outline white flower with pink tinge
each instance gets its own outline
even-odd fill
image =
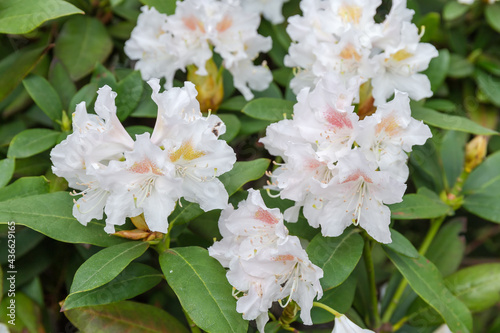
[[[158,118],[151,137],[148,133],[137,135],[136,142],[129,136],[116,116],[115,94],[108,85],[99,90],[95,108],[97,115],[88,115],[83,104],[79,104],[74,115],[74,132],[52,150],[51,157],[55,174],[68,180],[70,186],[81,191],[73,195],[83,195],[75,203],[73,214],[84,225],[93,219],[103,219],[103,209],[107,216],[105,232],[114,233],[114,226],[124,224],[127,217],[133,217],[143,214],[150,230],[166,233],[168,229],[168,217],[181,197],[189,201],[198,203],[204,211],[227,208],[228,194],[223,185],[217,177],[231,169],[236,160],[235,153],[225,141],[217,139],[225,132],[225,127],[220,118],[214,115],[203,117],[196,99],[196,90],[193,84],[187,82],[184,88],[176,88],[160,93],[158,79],[149,82],[153,89],[152,99],[158,104]]]
[[[219,228],[223,236],[222,240],[217,242],[209,248],[209,254],[218,260],[225,267],[229,268],[227,275],[228,280],[236,291],[235,295],[238,299],[237,306],[237,311],[243,314],[243,318],[249,320],[256,320],[259,331],[264,332],[264,327],[269,318],[268,311],[274,301],[279,301],[284,307],[291,300],[295,301],[301,307],[301,318],[307,326],[312,324],[310,312],[315,297],[321,298],[322,290],[319,280],[323,275],[322,270],[310,262],[306,253],[297,237],[288,235],[288,231],[283,224],[283,217],[278,209],[270,209],[265,206],[259,191],[249,190],[248,198],[239,204],[238,209],[228,208],[222,212],[219,222]],[[282,302],[287,299],[286,304]]]
[[[212,49],[222,57],[224,67],[233,75],[235,87],[242,93],[247,100],[253,98],[253,94],[250,89],[257,90],[263,90],[267,88],[272,80],[271,72],[267,66],[254,65],[253,61],[260,52],[270,51],[272,42],[270,38],[259,35],[257,31],[260,21],[259,14],[246,12],[237,2],[229,1],[203,0],[187,0],[177,3],[175,14],[167,16],[152,9],[143,8],[138,20],[138,24],[132,32],[131,39],[125,43],[125,52],[130,58],[138,61],[136,68],[141,70],[143,79],[165,77],[167,89],[173,86],[173,76],[177,70],[185,70],[187,66],[194,65],[198,68],[196,74],[203,76],[208,74],[205,67],[206,62],[213,57]]]

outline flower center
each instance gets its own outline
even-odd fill
[[[232,18],[228,17],[229,16],[224,16],[224,17],[216,26],[216,30],[221,33],[225,31],[231,27],[233,22]]]
[[[192,144],[191,141],[189,141],[182,144],[181,147],[174,151],[169,154],[170,160],[173,162],[175,162],[182,158],[183,160],[190,161],[198,158],[205,155],[205,153],[204,152],[195,150],[195,149]]]
[[[147,158],[140,162],[135,162],[129,169],[129,171],[136,173],[143,174],[152,173],[156,175],[160,176],[164,175],[160,168],[158,168],[154,162],[152,162]]]
[[[257,212],[255,214],[255,218],[265,223],[271,225],[276,224],[280,221],[278,219],[269,212],[261,208],[259,208]]]
[[[339,12],[340,18],[341,16],[343,22],[346,23],[350,23],[359,24],[362,12],[362,8],[358,6],[353,6],[345,5],[341,7],[340,6]]]
[[[185,26],[189,29],[193,31],[194,31],[198,28],[203,33],[205,33],[204,25],[203,24],[199,19],[192,15],[192,16],[182,18],[182,20]]]

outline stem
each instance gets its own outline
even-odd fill
[[[399,321],[395,324],[393,326],[393,331],[397,331],[398,330],[408,321],[409,317],[407,316],[404,317]]]
[[[426,236],[419,249],[419,254],[424,256],[433,240],[437,232],[445,219],[446,216],[442,216],[431,220],[431,224]],[[383,316],[382,322],[389,322],[405,290],[408,283],[406,279],[403,278],[398,287],[392,299]]]
[[[369,284],[370,289],[370,293],[372,316],[374,327],[378,328],[381,322],[380,319],[380,315],[378,309],[378,303],[377,290],[375,278],[375,273],[372,255],[372,245],[370,239],[364,232],[363,234],[365,242],[363,250],[363,256]]]
[[[319,308],[321,308],[327,311],[332,314],[336,317],[340,317],[343,315],[341,314],[330,307],[324,304],[317,302],[313,302],[313,306],[315,306]]]

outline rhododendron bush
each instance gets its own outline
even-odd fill
[[[0,332],[336,332],[497,332],[500,328],[500,152],[498,113],[500,102],[500,5],[494,1],[368,0],[3,0],[0,4],[0,283]]]

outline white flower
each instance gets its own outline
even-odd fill
[[[109,195],[109,191],[103,188],[95,176],[99,169],[111,160],[121,158],[124,152],[132,149],[134,143],[121,124],[116,115],[116,108],[114,100],[116,95],[108,85],[98,89],[98,95],[95,105],[96,115],[88,114],[84,102],[78,104],[73,115],[73,133],[51,150],[52,171],[58,176],[65,178],[68,182],[69,186],[78,190],[72,195],[83,195],[74,203],[73,214],[79,222],[85,225],[92,219],[102,219],[104,207]]]
[[[244,9],[251,12],[255,12],[264,16],[269,21],[274,24],[282,23],[284,20],[282,13],[282,5],[289,0],[242,0],[242,5]]]
[[[203,117],[196,99],[196,91],[193,85],[188,83],[182,88],[174,88],[160,94],[158,80],[150,80],[153,91],[152,97],[158,106],[158,117],[151,139],[148,133],[138,135],[135,143],[127,133],[116,116],[115,94],[107,85],[99,90],[95,108],[97,115],[87,115],[84,103],[79,104],[74,115],[73,132],[67,139],[53,149],[51,153],[54,173],[67,179],[70,186],[81,191],[81,198],[74,204],[73,215],[83,224],[93,219],[103,219],[103,209],[107,216],[105,230],[109,233],[114,232],[114,226],[124,224],[127,217],[133,217],[143,214],[150,230],[166,233],[168,229],[168,217],[181,197],[193,202],[197,202],[203,210],[222,209],[227,206],[228,195],[223,184],[216,178],[231,169],[236,159],[234,151],[218,136],[225,132],[225,126],[218,116]]]
[[[173,86],[173,76],[177,70],[185,70],[187,66],[194,65],[198,68],[196,74],[203,76],[208,74],[204,64],[213,56],[212,49],[223,58],[223,66],[233,74],[235,81],[235,85],[244,95],[247,100],[253,98],[250,88],[256,90],[265,90],[273,79],[269,69],[265,66],[257,66],[252,63],[260,52],[265,52],[271,50],[271,38],[258,35],[257,31],[260,21],[259,16],[255,13],[247,13],[237,2],[227,1],[205,0],[187,0],[177,3],[175,14],[169,16],[160,14],[153,9],[149,10],[143,6],[143,13],[139,16],[138,23],[132,33],[131,40],[127,41],[125,51],[128,56],[139,61],[136,68],[141,70],[144,79],[165,77],[167,89]]]
[[[314,297],[322,297],[322,290],[319,280],[323,275],[322,270],[310,262],[306,253],[297,237],[288,235],[288,231],[283,224],[283,217],[278,209],[270,209],[266,207],[258,191],[249,190],[249,195],[247,199],[239,204],[238,209],[228,208],[222,212],[219,222],[219,226],[223,239],[209,248],[209,254],[217,259],[225,267],[229,268],[227,275],[228,280],[238,292],[244,295],[238,297],[237,311],[243,314],[243,318],[249,320],[256,319],[259,331],[264,332],[264,327],[268,319],[267,313],[273,302],[288,299],[287,303],[293,299],[301,307],[301,317],[305,324],[312,324],[310,313]]]
[[[363,329],[358,326],[352,322],[349,318],[344,315],[335,318],[335,324],[332,333],[369,333],[369,332],[373,333],[373,331],[367,329]]]
[[[287,30],[293,42],[285,59],[285,66],[297,67],[297,73],[289,85],[297,95],[303,87],[313,88],[322,77],[334,74],[346,81],[359,76],[358,85],[370,80],[376,105],[381,105],[391,96],[395,89],[408,92],[411,98],[418,100],[432,95],[428,78],[420,72],[427,68],[431,59],[439,55],[434,46],[421,42],[417,27],[410,22],[414,12],[406,8],[406,0],[393,0],[391,11],[382,23],[375,23],[374,16],[381,1],[358,0],[354,1],[333,1],[305,0],[301,2],[302,16],[294,16],[290,18]]]

